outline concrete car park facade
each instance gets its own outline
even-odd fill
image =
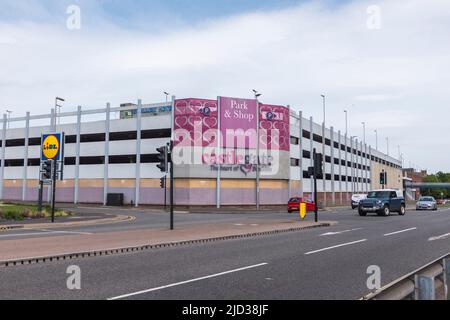
[[[38,193],[41,133],[65,132],[64,163],[64,180],[57,182],[56,201],[71,203],[93,203],[106,204],[107,193],[123,193],[126,204],[136,204],[161,205],[164,200],[164,190],[160,188],[160,178],[164,176],[155,166],[158,162],[156,148],[165,145],[173,138],[174,127],[173,118],[174,102],[145,105],[141,103],[112,108],[107,104],[104,108],[92,109],[79,107],[76,111],[57,114],[53,108],[49,114],[35,116],[28,113],[23,117],[7,119],[6,114],[1,121],[1,144],[0,199],[14,201],[37,201]],[[312,165],[312,155],[314,147],[320,153],[324,152],[324,178],[318,181],[318,199],[326,205],[349,204],[351,193],[362,193],[379,188],[379,174],[383,171],[388,172],[388,188],[402,189],[401,162],[356,139],[352,139],[333,128],[324,128],[312,119],[304,117],[302,113],[289,108],[289,147],[279,162],[280,174],[257,179],[242,168],[230,168],[230,175],[217,173],[213,166],[207,167],[208,174],[199,174],[193,169],[180,177],[175,170],[175,203],[181,205],[252,205],[256,203],[258,189],[260,205],[286,204],[290,196],[312,196],[312,180],[307,175],[308,167]],[[44,199],[49,199],[47,187],[44,191]]]

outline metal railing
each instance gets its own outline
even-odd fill
[[[450,300],[450,253],[394,281],[378,290],[363,297],[362,300],[434,300],[441,299]]]

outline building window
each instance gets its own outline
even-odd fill
[[[165,129],[162,129],[146,130],[141,131],[141,139],[151,139],[166,138],[170,138],[171,136],[171,129],[169,128]]]
[[[6,140],[6,142],[5,146],[8,147],[15,147],[24,146],[25,144],[25,139],[12,139],[10,140]]]
[[[299,145],[299,138],[292,136],[290,138],[290,143],[293,145]]]
[[[311,152],[309,151],[303,150],[303,158],[310,159],[311,159]]]
[[[111,132],[110,135],[110,141],[117,141],[132,140],[136,140],[137,138],[137,131],[128,131],[126,132]]]
[[[290,161],[290,165],[294,167],[298,167],[299,165],[299,159],[291,158]]]
[[[302,136],[307,139],[310,139],[311,137],[311,135],[309,131],[303,130],[302,131]]]

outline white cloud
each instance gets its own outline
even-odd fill
[[[179,96],[214,97],[218,95],[251,96],[251,88],[261,90],[265,102],[289,104],[320,120],[322,116],[320,93],[326,92],[329,123],[340,129],[344,128],[344,109],[349,109],[352,134],[362,135],[361,121],[367,121],[369,142],[374,143],[373,130],[378,129],[381,137],[389,135],[394,146],[400,144],[406,157],[425,167],[450,171],[450,153],[443,154],[434,142],[438,140],[445,146],[450,147],[445,140],[450,116],[447,88],[450,78],[450,44],[447,39],[450,28],[450,2],[443,0],[416,0],[388,1],[376,1],[382,12],[382,27],[379,31],[366,29],[367,8],[373,1],[359,1],[330,10],[318,2],[278,11],[250,13],[192,25],[163,33],[148,33],[144,30],[126,30],[113,25],[101,16],[97,24],[82,23],[81,31],[68,31],[63,23],[52,23],[0,22],[0,107],[7,106],[19,114],[29,110],[33,113],[47,112],[55,95],[64,96],[72,106],[98,107],[108,102],[115,104],[142,98],[147,102],[163,100],[162,91],[167,90]],[[95,15],[95,7],[82,7],[82,17]],[[439,153],[442,157],[429,157],[434,153]]]

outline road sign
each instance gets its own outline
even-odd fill
[[[62,133],[54,133],[52,134],[43,134],[41,142],[41,161],[52,160],[60,161],[62,157],[61,156],[63,153],[63,143],[62,139],[63,135]]]
[[[301,219],[304,219],[306,217],[307,211],[306,203],[302,202],[301,201],[299,208],[300,206],[300,215]]]

